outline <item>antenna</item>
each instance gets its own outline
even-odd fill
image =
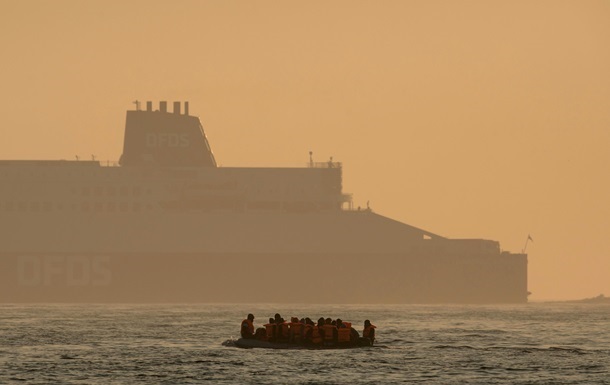
[[[136,100],[133,102],[136,106],[136,111],[140,111],[141,110],[140,107],[140,103],[141,105],[140,101]]]
[[[530,234],[528,234],[526,241],[526,242],[523,249],[522,250],[522,254],[525,254],[526,249],[529,241],[532,241],[533,243],[533,240]]]
[[[80,161],[78,160],[80,159],[78,155],[75,155],[76,161]]]
[[[313,151],[309,151],[309,156],[310,158],[309,163],[310,167],[313,167]]]
[[[95,162],[95,155],[92,154],[91,157],[93,162],[94,160]]]

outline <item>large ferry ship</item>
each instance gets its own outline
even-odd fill
[[[157,109],[150,103],[127,112],[123,153],[117,165],[93,160],[0,160],[0,302],[270,302],[293,303],[523,303],[527,301],[527,255],[501,251],[498,241],[478,239],[450,239],[392,219],[367,209],[353,208],[352,196],[342,191],[342,163],[312,161],[300,168],[218,167],[198,116],[189,115],[189,103],[174,102],[173,111],[168,111],[167,102],[160,102]]]

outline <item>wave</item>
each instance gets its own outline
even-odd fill
[[[503,350],[524,353],[547,352],[556,352],[576,354],[581,355],[606,351],[603,349],[584,349],[576,347],[553,346],[545,347],[532,347],[510,346],[497,346],[477,347],[469,345],[447,345],[436,345],[431,348],[437,349],[478,350],[482,351]]]

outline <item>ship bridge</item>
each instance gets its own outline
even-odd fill
[[[310,211],[352,208],[352,196],[342,192],[342,164],[336,161],[314,162],[312,157],[306,167],[261,168],[241,167],[218,167],[199,118],[189,115],[189,103],[174,102],[172,112],[167,111],[167,102],[162,101],[155,110],[152,102],[147,102],[144,111],[136,102],[136,110],[127,111],[123,154],[119,162],[123,169],[145,169],[156,174],[162,179],[172,180],[172,187],[163,198],[161,206],[166,209],[224,210],[228,209]]]

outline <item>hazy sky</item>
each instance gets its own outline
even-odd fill
[[[304,166],[311,149],[319,162],[332,157],[344,163],[344,190],[354,193],[355,204],[365,206],[368,199],[374,211],[450,238],[482,238],[499,240],[504,250],[521,251],[529,232],[535,242],[528,246],[531,300],[581,298],[610,292],[610,1],[266,1],[0,1],[0,159],[72,159],[76,156],[115,160],[121,155],[125,113],[134,100],[189,100],[191,113],[201,118],[218,162],[224,166]]]

